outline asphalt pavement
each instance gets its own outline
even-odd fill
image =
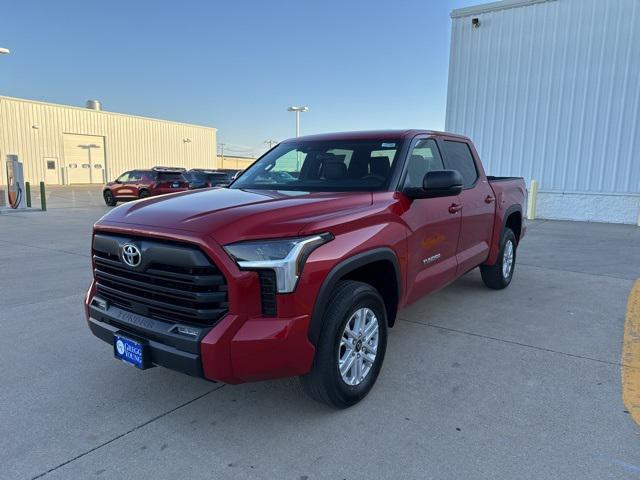
[[[532,221],[518,254],[514,280],[508,289],[496,292],[485,288],[475,270],[445,289],[405,309],[390,334],[386,360],[375,388],[363,402],[348,410],[334,411],[305,397],[296,379],[231,386],[211,383],[160,368],[141,372],[114,359],[111,347],[91,335],[82,315],[82,300],[90,279],[90,235],[92,223],[107,211],[94,187],[50,189],[49,212],[0,214],[0,479],[177,478],[358,479],[362,478],[469,479],[603,479],[640,478],[640,429],[627,413],[621,399],[621,351],[626,300],[635,279],[640,276],[640,228],[631,226],[549,221]]]

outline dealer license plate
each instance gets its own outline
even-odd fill
[[[146,369],[145,349],[143,344],[139,342],[123,336],[115,334],[114,337],[114,351],[115,357],[123,361],[140,369]]]

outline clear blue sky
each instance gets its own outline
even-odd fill
[[[294,115],[285,110],[291,104],[309,104],[310,112],[302,115],[302,133],[381,128],[444,128],[450,32],[450,10],[482,2],[478,0],[367,0],[178,1],[70,0],[62,2],[22,0],[3,2],[0,46],[12,49],[12,55],[0,57],[0,94],[81,106],[88,99],[100,99],[107,110],[208,125],[219,128],[219,142],[225,142],[238,153],[245,153],[243,146],[261,150],[263,141],[270,138],[281,140],[294,135]]]

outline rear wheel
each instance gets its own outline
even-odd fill
[[[106,205],[109,206],[114,206],[117,204],[117,200],[115,198],[113,194],[110,190],[105,190],[103,193],[103,197]]]
[[[480,265],[481,276],[486,286],[493,289],[504,289],[509,285],[512,279],[515,267],[517,242],[515,235],[511,229],[505,228],[502,234],[500,244],[500,249],[498,259],[495,264],[490,266],[484,265]]]
[[[148,190],[144,189],[141,189],[139,193],[139,198],[146,198],[150,196],[150,192]]]
[[[354,281],[341,281],[336,286],[330,298],[324,317],[323,329],[318,342],[312,372],[300,378],[306,393],[316,400],[337,408],[346,408],[362,400],[372,388],[380,371],[386,350],[387,334],[387,320],[384,302],[378,291],[368,284]]]

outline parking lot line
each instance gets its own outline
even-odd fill
[[[635,283],[629,295],[625,321],[622,360],[622,389],[623,401],[630,414],[636,423],[640,426],[640,278]]]

